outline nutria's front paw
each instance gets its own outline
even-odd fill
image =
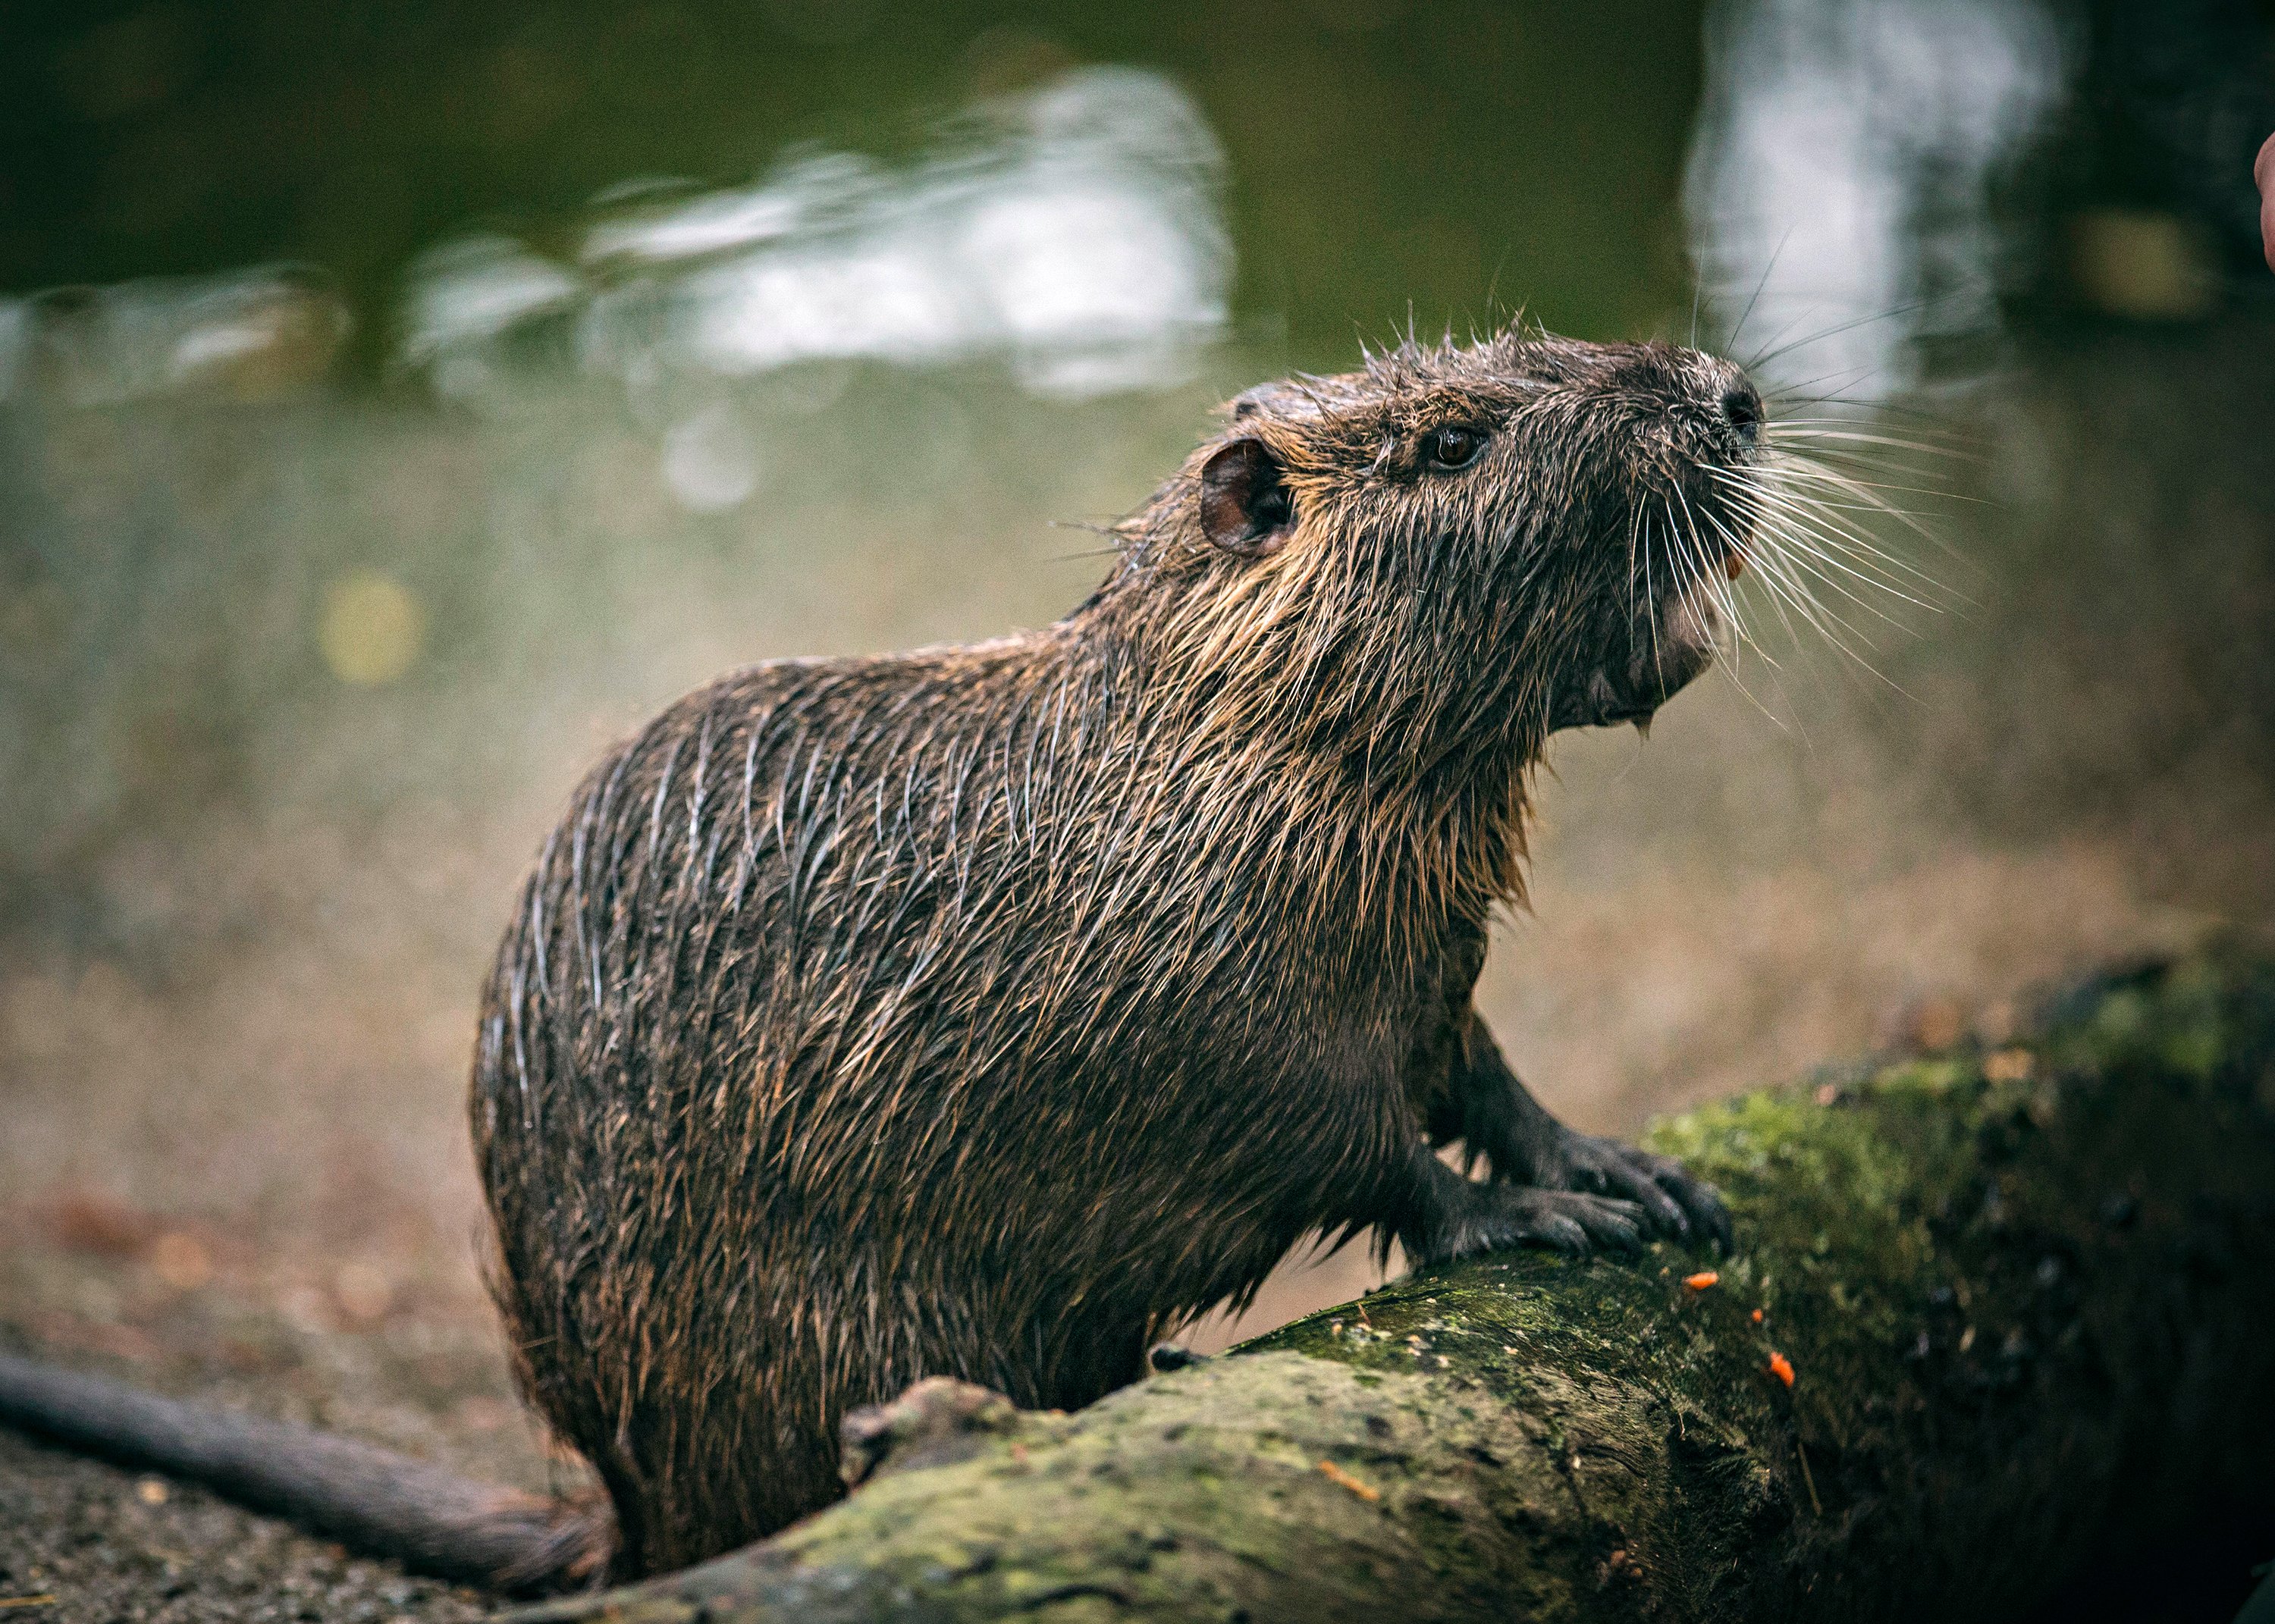
[[[1508,1185],[1478,1185],[1474,1200],[1466,1202],[1429,1237],[1418,1263],[1433,1265],[1503,1246],[1538,1246],[1576,1257],[1603,1250],[1629,1255],[1641,1251],[1649,1225],[1648,1213],[1636,1203],[1604,1195]]]
[[[1538,1159],[1532,1172],[1536,1182],[1551,1188],[1614,1195],[1642,1207],[1656,1231],[1684,1239],[1697,1237],[1728,1250],[1732,1240],[1729,1213],[1713,1187],[1690,1175],[1679,1161],[1610,1139],[1561,1129],[1547,1155]]]

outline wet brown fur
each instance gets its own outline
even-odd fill
[[[1470,1003],[1492,910],[1522,897],[1527,778],[1553,726],[1650,710],[1706,657],[1667,629],[1675,585],[1638,575],[1636,514],[1671,491],[1712,505],[1701,467],[1744,460],[1719,404],[1737,376],[1726,364],[1664,345],[1595,346],[1511,332],[1470,347],[1407,345],[1353,374],[1257,390],[1120,531],[1120,557],[1097,593],[1055,625],[989,643],[872,658],[776,661],[733,673],[678,702],[591,774],[536,865],[489,981],[473,1073],[472,1128],[497,1234],[496,1291],[533,1402],[599,1470],[616,1507],[619,1574],[670,1568],[762,1536],[838,1494],[837,1422],[931,1374],[968,1378],[1030,1406],[1078,1406],[1138,1376],[1149,1338],[1220,1302],[1241,1302],[1307,1234],[1373,1232],[1435,1256],[1508,1236],[1440,1222],[1417,1150],[1466,1131],[1501,1178],[1552,1183],[1550,1160],[1464,1109],[1478,1077],[1509,1079]],[[1260,443],[1292,498],[1293,526],[1260,546],[1221,546],[1198,517],[1210,458],[1242,439]],[[1431,429],[1478,425],[1491,436],[1468,468],[1427,466]],[[1684,571],[1720,565],[1692,533]]]

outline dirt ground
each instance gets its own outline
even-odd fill
[[[170,1393],[348,1431],[477,1474],[534,1488],[578,1481],[574,1465],[548,1460],[517,1403],[471,1279],[424,1283],[410,1270],[390,1280],[363,1254],[352,1261],[275,1273],[220,1231],[82,1196],[9,1213],[9,1245],[0,1272],[11,1311],[0,1346],[113,1374]],[[0,1601],[7,1617],[99,1624],[114,1621],[472,1620],[490,1610],[485,1598],[364,1560],[187,1486],[79,1459],[0,1431]]]
[[[405,1575],[388,1564],[349,1559],[343,1552],[216,1500],[205,1493],[152,1477],[136,1478],[0,1435],[0,1600],[15,1618],[186,1624],[206,1620],[302,1620],[363,1624],[403,1618],[452,1621],[483,1618],[488,1610],[480,1597]]]
[[[115,1621],[475,1620],[490,1610],[482,1597],[405,1575],[391,1564],[351,1558],[338,1547],[223,1502],[193,1487],[122,1471],[0,1432],[0,1602],[12,1617],[94,1624]],[[115,1341],[142,1357],[101,1357],[71,1343],[38,1345],[43,1353],[217,1402],[300,1416],[427,1454],[461,1457],[471,1470],[531,1477],[529,1441],[503,1393],[495,1358],[389,1350],[383,1336],[299,1333],[282,1326],[240,1323],[234,1335],[162,1317],[151,1328],[118,1322]],[[157,1352],[178,1333],[178,1354]]]

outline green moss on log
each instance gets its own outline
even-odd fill
[[[1719,1182],[1738,1220],[1739,1252],[1719,1261],[1662,1248],[1641,1265],[1507,1253],[1425,1273],[1067,1416],[1018,1416],[948,1463],[886,1470],[845,1502],[761,1545],[646,1586],[554,1605],[533,1616],[655,1620],[1131,1620],[1888,1618],[1994,1616],[2027,1605],[2086,1557],[2258,1487],[2275,1440],[2275,965],[2232,952],[2103,978],[2061,1001],[2035,1036],[2011,1045],[1847,1069],[1659,1124],[1651,1139]]]

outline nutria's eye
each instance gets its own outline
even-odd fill
[[[1423,444],[1424,454],[1430,465],[1441,469],[1458,469],[1473,461],[1482,449],[1486,437],[1481,429],[1468,426],[1448,426],[1431,431],[1425,438]]]

